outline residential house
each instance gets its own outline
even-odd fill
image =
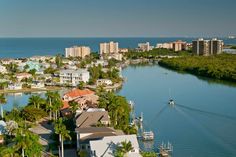
[[[90,95],[96,94],[95,93],[95,92],[88,89],[81,90],[79,89],[74,89],[68,92],[63,95],[63,100],[66,101],[71,101],[83,96]]]
[[[97,108],[98,106],[98,101],[99,97],[98,96],[94,94],[89,94],[91,95],[85,95],[75,99],[74,101],[76,102],[80,105],[79,107],[81,111],[86,110],[88,110],[90,108]]]
[[[76,128],[75,130],[77,137],[77,150],[82,150],[90,152],[90,143],[88,143],[92,140],[98,140],[103,138],[107,136],[114,136],[121,135],[125,134],[123,132],[119,130],[115,130],[114,128],[106,127],[87,127],[85,128]]]
[[[21,90],[22,88],[22,83],[10,83],[12,84],[8,84],[8,89],[11,90]]]
[[[86,83],[87,82],[89,81],[90,75],[88,71],[84,69],[79,69],[77,70],[61,70],[60,73],[60,83],[63,84],[67,84],[73,86],[77,86],[81,81]]]
[[[109,124],[110,123],[110,119],[107,111],[103,110],[91,110],[83,112],[75,118],[76,120],[76,127],[79,128],[95,127],[96,126],[99,124],[105,125],[105,126]]]
[[[133,149],[127,153],[127,157],[141,157],[139,150],[140,149],[139,146],[138,142],[137,137],[136,135],[121,135],[117,136],[107,136],[101,139],[96,140],[92,140],[89,142],[90,150],[90,156],[93,157],[102,157],[100,156],[109,157],[114,157],[115,154],[114,154],[117,148],[117,147],[121,146],[121,142],[131,142]]]
[[[93,94],[87,94],[89,95],[84,95],[73,100],[74,101],[79,105],[77,110],[76,113],[79,114],[83,112],[84,111],[88,111],[90,109],[97,108],[98,106],[98,101],[99,97],[97,95]],[[69,105],[69,101],[63,101],[63,106],[60,111],[61,112],[63,116],[70,116],[72,112]]]
[[[28,73],[17,73],[16,76],[17,80],[20,81],[23,79],[27,78],[27,79],[32,77],[32,75]]]
[[[97,86],[102,85],[107,85],[108,86],[113,84],[113,82],[109,79],[98,79],[96,82]]]
[[[33,81],[32,85],[31,83],[31,88],[45,88],[45,84],[43,82],[37,81]]]

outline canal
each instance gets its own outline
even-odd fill
[[[143,111],[144,119],[144,127],[146,131],[152,130],[155,134],[155,139],[154,144],[150,143],[144,143],[144,147],[154,147],[163,142],[171,142],[174,148],[173,157],[197,157],[201,156],[214,157],[219,156],[232,157],[236,156],[236,85],[219,83],[212,80],[197,77],[189,74],[179,73],[161,67],[157,65],[150,66],[130,66],[123,70],[123,76],[127,78],[127,80],[124,84],[123,88],[119,91],[119,94],[125,96],[129,100],[133,100],[135,103],[135,112],[138,117]],[[28,102],[29,94],[7,94],[7,104],[3,106],[4,110],[10,111],[14,106],[25,106]],[[171,96],[177,104],[173,107],[171,107],[167,104]],[[42,97],[45,93],[41,93]]]
[[[155,140],[154,147],[163,142],[171,142],[174,148],[173,155],[175,157],[194,157],[205,156],[210,157],[223,156],[231,157],[236,156],[236,89],[235,85],[217,83],[212,80],[199,78],[189,74],[178,73],[161,67],[157,65],[152,66],[143,66],[133,67],[131,66],[123,70],[123,76],[127,78],[127,80],[124,84],[123,88],[118,93],[135,102],[135,107],[136,115],[139,116],[143,111],[144,119],[144,126],[146,131],[152,130],[155,134]],[[167,103],[171,96],[177,104],[173,107],[170,107]],[[144,146],[150,147],[150,143],[148,143]]]

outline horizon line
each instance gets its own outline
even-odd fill
[[[102,36],[93,37],[91,36],[87,37],[83,37],[67,36],[31,36],[33,37],[29,36],[25,36],[19,37],[17,36],[3,37],[0,36],[0,38],[227,38],[230,36],[125,36],[123,37],[119,36],[115,37],[115,36],[113,37],[109,36],[105,37],[107,36],[102,37]]]

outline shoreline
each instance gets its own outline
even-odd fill
[[[16,93],[23,93],[32,92],[47,91],[61,90],[62,88],[63,87],[53,86],[47,86],[49,87],[41,88],[35,88],[31,89],[27,88],[18,90],[0,90],[0,94]]]

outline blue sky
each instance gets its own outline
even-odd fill
[[[191,37],[210,36],[220,36],[236,35],[236,0],[0,0],[0,37],[183,37],[187,36]]]

